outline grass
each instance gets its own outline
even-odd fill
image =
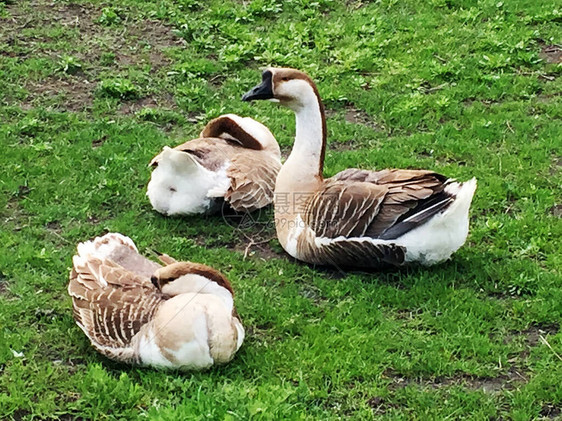
[[[5,419],[301,419],[552,419],[562,417],[562,332],[561,221],[562,91],[560,55],[562,13],[555,0],[408,0],[350,1],[260,0],[237,2],[228,0],[0,1],[0,248],[0,418]],[[352,166],[366,168],[430,168],[461,180],[475,176],[480,180],[471,215],[471,233],[466,245],[446,264],[381,273],[345,273],[298,264],[282,253],[266,214],[244,231],[220,217],[166,218],[152,211],[145,195],[151,157],[163,147],[194,137],[208,120],[228,111],[254,117],[271,127],[287,155],[295,129],[292,112],[269,105],[241,103],[240,96],[260,80],[260,66],[293,66],[309,72],[317,81],[328,111],[329,147],[326,157],[326,176]],[[247,330],[247,341],[230,365],[187,375],[120,366],[95,353],[73,321],[66,286],[76,242],[114,230],[131,236],[143,252],[162,251],[176,257],[203,262],[222,270],[234,283],[237,307]]]

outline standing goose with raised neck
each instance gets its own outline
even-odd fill
[[[309,76],[298,70],[287,68],[267,68],[262,75],[262,82],[243,96],[243,101],[260,100],[271,100],[289,108],[296,113],[296,136],[291,154],[280,170],[275,184],[275,220],[278,239],[285,250],[296,259],[313,264],[368,268],[377,268],[415,263],[430,265],[444,261],[463,245],[468,234],[468,213],[476,185],[476,179],[460,183],[432,171],[390,169],[379,171],[348,169],[328,179],[323,178],[323,165],[326,146],[326,126],[324,108],[316,86]]]
[[[281,166],[279,145],[267,127],[253,119],[232,114],[226,114],[210,121],[201,132],[199,138],[187,142],[173,148],[165,147],[162,152],[152,159],[150,166],[155,167],[147,188],[147,194],[154,209],[166,215],[210,214],[218,210],[223,200],[237,212],[251,212],[272,203],[276,176]]]
[[[118,233],[110,233],[78,245],[78,253],[74,256],[68,291],[72,298],[75,321],[89,339],[94,348],[108,358],[125,363],[167,369],[190,370],[204,369],[216,364],[226,363],[232,359],[244,340],[245,332],[234,307],[232,287],[226,277],[216,270],[205,265],[191,262],[178,262],[166,255],[159,256],[163,266],[140,255],[131,239]]]

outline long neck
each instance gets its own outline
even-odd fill
[[[296,133],[294,145],[290,155],[283,167],[284,171],[290,174],[293,179],[311,180],[312,178],[321,180],[323,177],[323,168],[326,145],[326,125],[324,111],[324,107],[315,89],[311,89],[309,94],[303,100],[294,110],[296,117]]]
[[[324,160],[326,145],[326,127],[323,104],[319,101],[302,108],[296,114],[296,133],[294,146],[291,155],[298,155],[305,156],[309,159],[309,164],[315,171],[315,175],[322,177]]]

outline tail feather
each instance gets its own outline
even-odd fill
[[[444,217],[457,212],[462,213],[467,213],[471,203],[476,187],[476,179],[475,178],[463,183],[454,182],[447,185],[444,190],[431,199],[425,202],[419,207],[413,209],[394,225],[383,233],[379,239],[388,240],[395,239],[422,225],[437,215],[442,214]]]
[[[467,212],[471,204],[475,191],[477,187],[477,182],[476,178],[472,178],[472,179],[462,183],[453,183],[447,186],[445,190],[447,193],[455,195],[455,200],[452,205],[448,208],[446,212],[447,214],[452,213],[458,211],[462,213]]]
[[[87,266],[103,260],[111,261],[118,265],[135,274],[148,279],[161,265],[139,254],[134,242],[128,237],[118,233],[108,233],[91,241],[87,241],[79,244],[77,248],[78,254],[74,256],[73,260],[75,268]],[[98,281],[103,285],[105,281],[102,275],[92,268],[92,272],[99,276]]]

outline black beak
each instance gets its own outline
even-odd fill
[[[154,275],[150,277],[152,278],[150,279],[152,283],[155,287],[155,288],[159,289],[158,282],[158,278]]]
[[[274,94],[272,88],[272,75],[271,71],[267,70],[262,73],[262,83],[256,86],[244,95],[243,94],[242,101],[262,100],[274,98]]]

